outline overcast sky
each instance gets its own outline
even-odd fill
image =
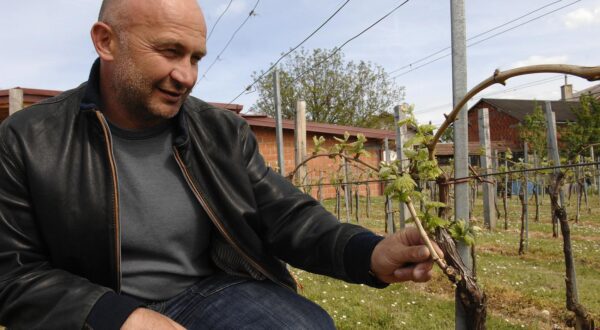
[[[528,64],[563,63],[592,66],[600,64],[600,0],[466,0],[467,37],[471,38],[489,30],[494,30],[470,40],[468,44],[479,42],[467,49],[469,89],[491,75],[495,69],[507,69]],[[74,87],[85,80],[96,55],[89,39],[89,29],[95,21],[101,0],[2,0],[0,9],[0,89],[15,87],[64,90]],[[406,103],[414,104],[419,120],[441,123],[452,102],[451,61],[447,50],[421,61],[426,57],[450,46],[450,0],[410,1],[373,28],[343,48],[346,60],[365,60],[381,65],[394,77],[397,84],[406,88]],[[267,69],[281,54],[300,42],[346,1],[336,0],[259,0],[255,13],[240,30],[203,80],[199,82],[193,94],[208,101],[228,103],[250,83],[253,72]],[[305,48],[332,48],[345,42],[397,6],[402,1],[382,0],[351,0],[326,26],[305,44]],[[496,98],[558,99],[563,78],[553,73],[509,80],[507,87],[495,87],[482,92]],[[201,62],[201,76],[214,60],[255,5],[258,0],[234,0],[216,27],[208,43],[208,56]],[[204,9],[209,30],[231,1],[225,0],[199,1]],[[248,93],[235,101],[248,110],[256,99],[258,93]],[[577,78],[569,78],[576,92],[593,84]],[[422,67],[418,67],[439,57],[443,58]]]

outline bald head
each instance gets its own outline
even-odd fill
[[[199,6],[195,0],[103,0],[101,6],[98,18],[98,21],[103,22],[117,29],[124,27],[129,23],[135,23],[140,16],[157,15],[161,15],[177,13],[177,17],[184,13],[191,15],[198,15],[203,16]]]
[[[206,53],[206,27],[202,11],[195,0],[103,0],[99,20],[92,28],[91,37],[100,59],[100,87],[104,105],[103,113],[114,123],[125,128],[135,128],[150,127],[166,119],[172,118],[177,113],[194,86],[198,75],[198,62]]]

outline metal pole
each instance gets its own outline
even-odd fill
[[[405,140],[406,124],[401,127],[397,124],[399,121],[404,119],[405,115],[401,110],[401,106],[398,105],[394,107],[394,116],[396,125],[396,155],[398,162],[399,169],[402,170],[404,166],[403,162],[405,158],[403,147]],[[401,229],[405,228],[405,224],[407,211],[404,203],[400,201],[399,210],[399,221]]]
[[[478,113],[479,125],[479,140],[485,152],[480,158],[481,167],[483,171],[483,174],[487,174],[491,173],[491,143],[490,138],[489,115],[489,110],[486,108],[481,108]],[[483,183],[483,189],[484,223],[487,228],[491,230],[495,229],[496,225],[496,214],[494,209],[494,199],[495,193],[493,190],[495,184],[487,183]]]
[[[279,76],[278,70],[274,70],[273,73],[274,99],[275,108],[276,112],[276,141],[277,147],[279,174],[285,175],[284,151],[283,148],[283,138],[282,119],[281,104]]]
[[[467,91],[466,44],[466,36],[464,2],[463,0],[451,0],[452,69],[453,103],[455,105],[463,98]],[[454,156],[455,166],[455,178],[465,177],[468,176],[468,116],[466,106],[461,109],[454,126],[454,134],[455,152]],[[469,221],[469,183],[460,183],[455,185],[455,219],[460,220]],[[455,329],[467,329],[467,317],[458,296],[458,291],[456,291],[455,304]],[[466,267],[472,270],[473,262],[469,247],[461,243],[457,243],[457,249]]]

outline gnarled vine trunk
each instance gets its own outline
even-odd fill
[[[447,230],[443,228],[437,228],[435,240],[444,253],[444,258],[447,264],[457,271],[454,273],[446,274],[450,281],[456,284],[457,297],[461,304],[466,315],[467,329],[472,330],[479,330],[486,329],[487,298],[482,289],[478,286],[474,272],[467,268],[461,258],[454,241]],[[443,174],[437,179],[439,195],[439,201],[447,205],[449,202],[449,187],[448,183],[449,179],[447,174]],[[448,218],[449,207],[443,207],[438,210],[438,215],[443,218]]]
[[[568,326],[574,326],[576,330],[595,330],[594,321],[591,316],[587,311],[584,306],[579,303],[576,282],[576,275],[570,235],[570,228],[567,217],[567,213],[564,207],[559,204],[559,191],[564,177],[564,173],[558,173],[556,177],[553,185],[550,190],[550,198],[553,211],[553,216],[560,222],[561,233],[563,237],[563,251],[565,260],[566,272],[565,282],[566,286],[566,305],[567,309],[575,314],[574,319],[568,321]]]

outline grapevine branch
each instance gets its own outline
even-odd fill
[[[458,102],[450,114],[446,116],[446,119],[436,133],[433,139],[426,147],[429,149],[430,159],[433,160],[435,156],[435,148],[441,137],[450,124],[454,122],[457,116],[466,103],[474,96],[488,87],[497,83],[505,85],[506,80],[518,76],[539,73],[557,73],[574,75],[592,81],[600,80],[600,66],[588,67],[560,64],[549,64],[545,65],[537,65],[529,66],[503,71],[496,70],[493,75],[476,86],[468,92],[460,102]]]
[[[506,80],[513,77],[537,73],[559,73],[575,75],[590,81],[600,80],[600,66],[591,67],[557,64],[550,64],[546,65],[539,65],[529,66],[503,71],[496,70],[493,75],[476,86],[467,93],[454,108],[440,127],[433,138],[427,145],[429,152],[429,160],[435,160],[435,147],[439,141],[444,132],[455,119],[466,103],[474,96],[491,85],[498,83],[505,85]],[[430,240],[426,232],[422,231],[421,235],[429,249],[433,257],[436,253]],[[418,227],[422,227],[421,221],[417,215],[413,214],[414,220]],[[406,203],[409,209],[414,208],[410,199]],[[442,269],[447,272],[447,267]]]
[[[351,157],[343,153],[336,153],[314,154],[308,157],[294,168],[286,177],[287,179],[292,180],[302,166],[306,165],[310,161],[317,158],[324,157],[333,158],[338,156],[348,161],[358,163],[364,166],[377,172],[379,169],[363,161],[356,157]]]

